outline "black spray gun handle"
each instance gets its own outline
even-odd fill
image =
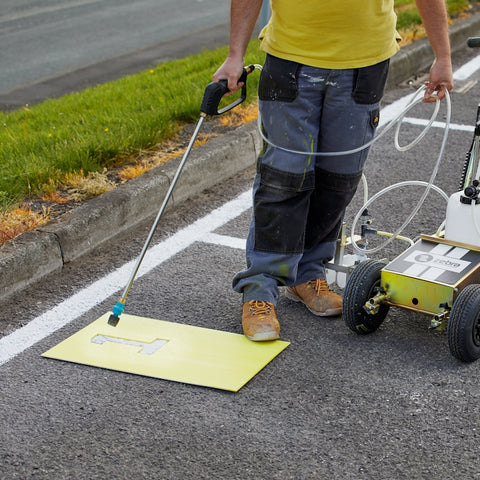
[[[241,96],[228,105],[219,110],[218,109],[219,104],[224,95],[229,91],[227,80],[221,80],[218,82],[212,82],[208,84],[205,90],[200,110],[203,114],[212,116],[216,115],[220,115],[232,109],[244,101],[246,98],[247,93],[246,88],[247,75],[254,71],[255,67],[254,65],[245,66],[237,83],[244,82],[241,91]]]

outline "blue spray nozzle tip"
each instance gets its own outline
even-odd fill
[[[122,302],[118,302],[114,307],[112,310],[112,314],[110,316],[108,320],[108,324],[115,327],[118,325],[120,318],[119,318],[121,314],[122,314],[124,309],[124,305]]]
[[[117,302],[117,304],[113,307],[112,312],[116,317],[120,316],[123,313],[124,309],[124,304],[121,302]]]

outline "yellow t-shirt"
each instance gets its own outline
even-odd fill
[[[375,64],[391,57],[398,49],[398,35],[396,31],[396,15],[393,8],[393,0],[298,0],[271,0],[272,15],[269,22],[260,35],[262,49],[274,56],[312,66],[333,69],[358,68]]]

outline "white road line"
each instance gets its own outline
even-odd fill
[[[32,320],[31,322],[0,340],[0,365],[4,364],[31,346],[35,344],[90,310],[123,288],[133,268],[135,261],[130,261],[121,267],[73,295],[50,310]],[[195,242],[207,238],[210,233],[237,217],[251,207],[251,191],[247,191],[160,243],[150,248],[146,254],[138,273],[137,278],[141,277]]]
[[[21,12],[17,12],[9,14],[0,15],[0,23],[9,22],[31,17],[43,14],[50,14],[55,13],[61,11],[65,9],[92,4],[98,2],[98,0],[78,0],[74,1],[71,1],[68,3],[58,5],[41,7],[31,7],[26,10]]]
[[[465,64],[456,71],[454,72],[453,76],[454,80],[459,81],[465,80],[475,73],[476,71],[480,69],[480,57],[479,55]]]
[[[208,233],[203,236],[200,241],[213,244],[221,246],[226,246],[232,248],[238,249],[245,250],[246,246],[246,240],[242,238],[228,236],[226,235],[221,235],[213,233]]]
[[[425,126],[429,124],[429,120],[409,117],[405,117],[403,120],[403,123],[407,123],[415,125]],[[473,125],[466,125],[450,123],[449,129],[453,131],[455,130],[469,132],[473,133],[474,129]],[[444,129],[446,126],[445,122],[438,122],[436,121],[432,123],[432,127],[440,128]]]

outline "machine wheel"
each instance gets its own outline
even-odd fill
[[[366,334],[371,333],[378,329],[388,313],[389,305],[385,304],[380,305],[379,311],[373,315],[370,314],[363,308],[367,301],[375,295],[380,284],[381,275],[381,271],[385,264],[381,262],[373,260],[368,260],[359,264],[353,271],[349,277],[344,291],[343,302],[343,315],[345,323],[351,330],[358,334]]]
[[[449,348],[452,355],[463,362],[472,362],[476,360],[480,357],[480,284],[472,284],[465,287],[459,294],[452,307],[447,325],[447,333]]]

